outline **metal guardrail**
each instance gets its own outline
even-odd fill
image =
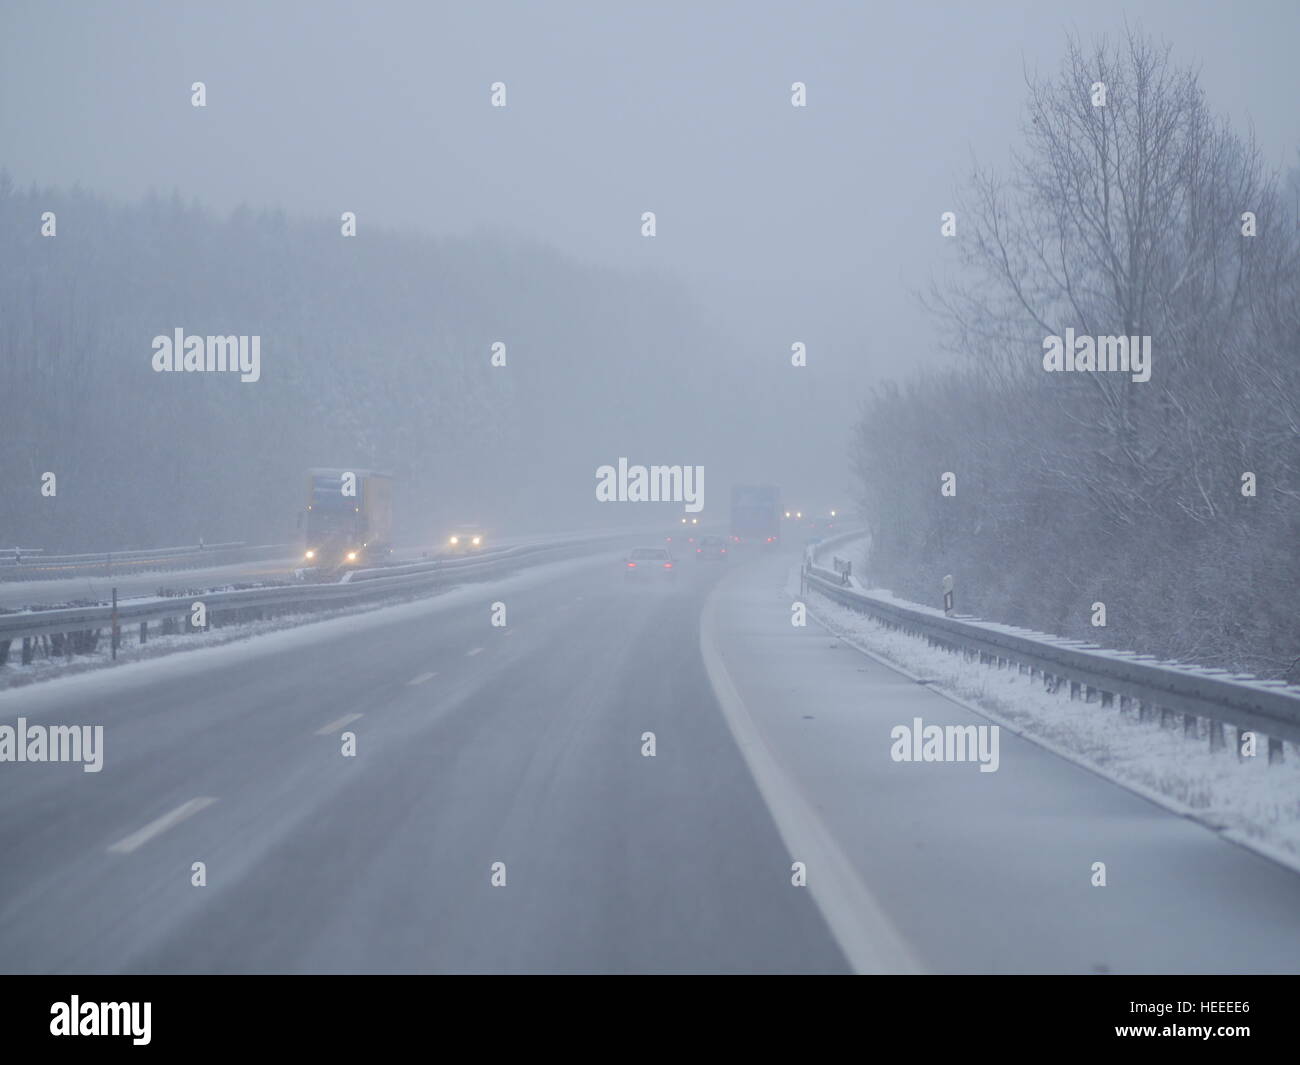
[[[1163,724],[1175,713],[1182,713],[1185,734],[1193,735],[1200,717],[1208,721],[1211,748],[1224,747],[1223,724],[1268,736],[1270,762],[1282,758],[1282,739],[1300,743],[1300,687],[1223,670],[1162,661],[1153,656],[1105,649],[1091,644],[968,617],[947,617],[940,611],[897,603],[843,585],[841,574],[821,567],[810,557],[805,558],[803,573],[806,583],[838,603],[871,616],[891,628],[922,637],[932,645],[978,657],[981,662],[1001,668],[1014,666],[1055,690],[1068,683],[1070,698],[1099,699],[1102,706],[1111,706],[1118,695],[1121,709],[1135,704],[1144,719],[1159,712]]]
[[[317,608],[323,605],[346,604],[417,592],[445,577],[457,579],[501,574],[545,556],[570,554],[625,538],[625,534],[609,534],[560,542],[503,549],[490,557],[445,559],[411,565],[352,572],[350,581],[324,584],[285,585],[162,597],[143,597],[119,601],[116,610],[109,604],[0,614],[0,643],[50,634],[81,632],[138,623],[190,616],[193,602],[203,602],[209,619],[223,612],[259,608],[286,611],[301,607]]]
[[[283,553],[293,553],[294,545],[249,546],[244,541],[179,547],[60,555],[40,554],[29,559],[27,549],[21,549],[21,556],[16,558],[14,550],[0,551],[0,577],[16,580],[41,580],[83,576],[111,576],[115,570],[127,572],[145,572],[154,570],[191,568],[255,560],[259,557],[279,557]]]

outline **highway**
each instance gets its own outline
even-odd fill
[[[816,626],[792,628],[784,578],[798,556],[737,557],[724,565],[684,561],[676,587],[627,587],[615,553],[541,566],[414,603],[0,693],[0,720],[105,726],[105,768],[93,774],[76,765],[5,764],[0,821],[0,970],[12,972],[1045,972],[1300,971],[1300,877],[1027,742],[1004,733],[999,772],[981,775],[973,765],[898,764],[888,759],[889,727],[917,716],[944,724],[976,720],[971,713],[845,646]],[[1089,885],[1094,860],[1108,862],[1108,887]],[[490,625],[491,603],[506,603],[506,627]],[[206,863],[206,887],[191,886],[192,862]],[[808,887],[792,885],[792,862],[806,864]],[[645,732],[655,734],[655,756],[642,755]],[[355,757],[343,756],[345,733],[355,735]],[[494,863],[504,863],[504,886],[493,885]]]

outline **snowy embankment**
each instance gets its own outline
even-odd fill
[[[929,645],[922,639],[889,629],[871,617],[849,609],[809,589],[810,612],[817,621],[851,645],[989,719],[1184,816],[1190,817],[1300,872],[1300,748],[1286,743],[1284,763],[1269,765],[1265,753],[1239,759],[1232,750],[1211,751],[1204,720],[1196,737],[1184,736],[1181,728],[1162,728],[1157,720],[1141,722],[1134,713],[1069,698],[1065,685],[1056,695],[1017,670],[997,669]],[[893,598],[888,591],[870,589],[872,595]],[[798,590],[798,572],[791,574],[793,592]]]

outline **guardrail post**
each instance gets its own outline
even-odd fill
[[[1080,696],[1080,682],[1072,680],[1069,683],[1069,697],[1071,701],[1077,701]]]
[[[1268,764],[1270,765],[1283,763],[1284,758],[1284,749],[1282,740],[1269,735],[1268,740]]]
[[[1148,722],[1152,720],[1154,708],[1152,704],[1145,700],[1139,700],[1138,704],[1139,708],[1139,722]]]
[[[147,643],[148,633],[148,621],[146,620],[140,622],[139,633],[139,642],[142,646]]]
[[[1103,691],[1099,693],[1101,706],[1104,708],[1112,707],[1114,703],[1114,693],[1107,691]]]
[[[1198,729],[1198,720],[1196,715],[1188,713],[1183,713],[1184,727],[1184,737],[1196,737]]]
[[[31,665],[33,656],[33,643],[31,637],[24,637],[22,648],[22,665]]]
[[[120,631],[118,609],[118,591],[115,585],[112,589],[111,639],[111,658],[116,661],[120,635]]]
[[[1226,747],[1226,742],[1223,722],[1212,718],[1209,723],[1209,741],[1211,751],[1219,750]]]

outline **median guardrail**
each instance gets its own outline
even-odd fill
[[[0,665],[6,661],[11,641],[23,639],[23,663],[31,662],[33,637],[90,632],[107,628],[117,631],[131,625],[140,625],[141,640],[146,639],[150,622],[182,619],[182,629],[188,629],[194,602],[202,602],[209,626],[237,612],[251,611],[283,613],[350,605],[370,599],[395,598],[423,593],[436,582],[499,576],[533,562],[548,561],[626,539],[626,532],[499,549],[489,556],[446,558],[417,563],[349,572],[348,579],[330,583],[305,583],[124,599],[117,603],[0,613]],[[74,640],[62,639],[59,648],[70,657],[74,652]]]
[[[17,581],[45,580],[83,576],[112,576],[116,573],[130,573],[205,567],[286,557],[296,550],[290,544],[250,546],[243,541],[178,547],[57,555],[30,552],[26,549],[0,550],[0,580]]]

